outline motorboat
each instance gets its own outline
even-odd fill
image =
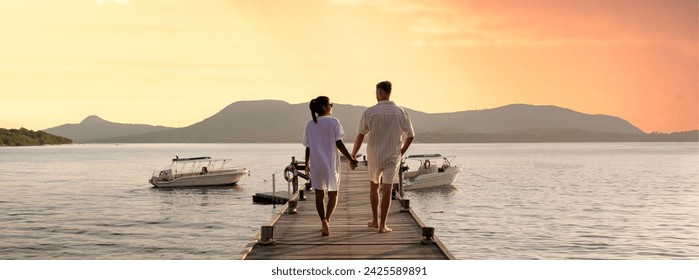
[[[231,167],[227,166],[233,161],[230,159],[218,159],[207,157],[179,158],[177,155],[166,168],[160,171],[154,171],[149,181],[153,186],[162,188],[183,187],[233,186],[246,176],[249,176],[249,172],[246,168],[240,167]]]
[[[422,154],[418,155],[410,155],[405,159],[408,160],[419,162],[419,167],[414,171],[407,171],[403,173],[403,190],[410,191],[442,186],[453,185],[457,177],[461,171],[459,167],[452,165],[451,161],[456,157],[454,156],[444,156],[440,154]],[[408,164],[408,170],[410,169]]]

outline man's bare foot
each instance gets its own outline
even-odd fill
[[[322,225],[322,236],[328,236],[329,234],[329,225],[327,221],[325,220],[323,220]]]
[[[379,226],[377,221],[372,221],[368,223],[367,226],[371,228],[378,228]]]
[[[387,227],[383,227],[382,229],[378,229],[380,230],[377,232],[382,233],[392,232],[392,229]]]

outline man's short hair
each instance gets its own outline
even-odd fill
[[[381,81],[383,82],[379,82],[376,86],[376,88],[381,90],[387,94],[390,94],[392,89],[392,85],[390,81]]]

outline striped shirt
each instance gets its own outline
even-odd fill
[[[408,113],[402,108],[398,106],[392,101],[379,101],[378,103],[364,111],[359,124],[358,132],[368,137],[366,150],[368,165],[382,169],[395,166],[400,163],[401,151],[401,147],[404,140],[403,135],[406,137],[414,137],[414,130]]]

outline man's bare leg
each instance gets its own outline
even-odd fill
[[[372,221],[368,223],[368,227],[375,228],[379,228],[378,215],[379,193],[378,191],[379,185],[378,183],[373,183],[375,182],[370,181],[370,198],[372,214]]]
[[[386,226],[387,222],[387,218],[391,203],[392,195],[392,184],[382,184],[381,210],[381,220],[379,226],[379,233],[391,232],[393,230]]]

